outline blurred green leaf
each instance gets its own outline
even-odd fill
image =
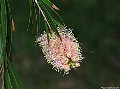
[[[35,10],[34,7],[35,9],[35,4],[33,0],[29,0],[30,7],[29,18],[28,26],[27,31],[30,29],[33,29],[34,21],[35,14]]]
[[[2,70],[2,74],[4,74],[4,78],[2,76],[2,79],[4,79],[4,84],[5,89],[25,89],[25,87],[17,74],[13,67],[9,61],[12,60],[12,30],[15,28],[12,28],[13,22],[12,22],[13,20],[10,12],[10,8],[9,5],[8,0],[1,0],[0,3],[1,1],[0,6],[0,66],[2,62],[2,59],[4,63],[2,65],[3,69]]]
[[[10,11],[10,9],[8,1],[6,0],[6,4],[7,16],[7,31],[6,44],[7,58],[8,56],[9,60],[12,60],[12,32],[13,28],[12,27],[12,19],[13,21]]]
[[[13,66],[9,61],[8,63],[8,70],[11,80],[12,84],[14,89],[26,89],[26,88],[23,83],[19,76],[15,70]]]
[[[2,28],[1,21],[2,23],[1,18],[1,4],[0,5],[0,63],[1,65],[2,55],[2,32],[3,34]],[[1,1],[0,2],[1,3]]]
[[[3,38],[2,41],[3,39],[2,43],[4,47],[6,42],[7,28],[7,18],[6,5],[5,0],[1,0],[1,24],[2,28],[1,26],[2,30],[2,33],[3,31],[2,38]]]
[[[0,21],[1,19],[0,24],[0,66],[2,62],[3,49],[4,51],[5,49],[6,40],[7,30],[7,17],[6,13],[7,15],[6,9],[6,5],[5,0],[1,0],[0,7],[1,5],[0,10],[0,15],[1,13],[0,17]]]
[[[40,28],[40,14],[39,11],[36,15],[36,26],[37,24],[36,31],[37,29],[36,33],[37,38],[39,34],[38,35]]]
[[[13,85],[12,87],[10,76],[7,69],[5,71],[5,89],[13,89]]]

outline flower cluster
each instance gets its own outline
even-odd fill
[[[37,39],[38,45],[42,47],[42,50],[48,63],[52,64],[54,69],[58,71],[59,71],[63,70],[65,74],[68,74],[71,69],[71,68],[75,68],[80,66],[80,63],[83,58],[81,52],[81,48],[78,42],[74,36],[74,34],[73,34],[71,29],[67,29],[66,27],[62,26],[61,26],[57,28],[58,31],[60,36],[56,35],[55,32],[49,33],[49,34],[45,32],[38,37]],[[48,38],[49,36],[49,40]]]

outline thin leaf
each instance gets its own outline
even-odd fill
[[[5,89],[13,89],[13,85],[12,87],[10,76],[7,69],[5,71]]]
[[[62,24],[53,18],[52,18],[57,26],[59,27],[61,24],[62,26]]]
[[[2,42],[3,44],[4,47],[6,42],[7,28],[7,18],[6,5],[5,0],[1,0],[1,23],[3,34],[2,36],[3,40]]]
[[[55,23],[52,18],[47,9],[42,2],[39,2],[42,7],[42,9],[43,9],[48,21],[49,21],[50,24],[52,29],[49,29],[55,31],[56,34],[60,37],[58,30],[57,32],[57,27]]]
[[[50,7],[52,7],[53,3],[48,0],[41,0],[48,5]]]
[[[33,21],[34,17],[34,11],[35,5],[33,0],[29,0],[30,6],[29,19],[27,31],[32,28],[33,28],[34,20]]]
[[[36,32],[35,30],[36,33],[37,38],[38,37],[40,28],[40,12],[36,4],[35,3],[36,8],[35,6],[35,19],[36,23],[35,26]]]
[[[2,62],[2,34],[3,34],[1,22],[1,3],[0,6],[0,66]],[[1,1],[0,0],[0,2],[1,2]]]
[[[11,15],[8,1],[6,0],[6,4],[7,18],[7,31],[6,44],[7,58],[8,56],[9,60],[12,60],[12,22],[13,20]]]
[[[64,24],[64,22],[60,15],[55,11],[55,9],[59,10],[59,8],[57,7],[52,3],[48,0],[42,0],[54,13],[58,16],[62,24]],[[53,8],[54,8],[54,9],[53,10]]]
[[[14,88],[15,89],[26,89],[26,88],[18,75],[12,65],[12,63],[11,65],[9,61],[8,65],[10,65],[8,67],[10,76],[12,83],[12,84]]]
[[[3,57],[2,59],[3,55],[3,50],[6,50],[4,49],[6,42],[7,28],[7,17],[6,12],[7,14],[6,9],[6,5],[5,0],[1,0],[0,7],[1,5],[0,10],[0,66],[2,62]]]

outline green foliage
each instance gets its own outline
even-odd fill
[[[55,31],[58,36],[59,36],[59,34],[57,30],[57,27],[61,24],[64,25],[63,21],[59,14],[58,14],[56,10],[59,10],[58,7],[56,7],[53,3],[48,0],[38,0],[40,1],[34,0],[29,0],[30,6],[30,15],[28,29],[32,28],[32,30],[35,29],[37,30],[35,31],[37,35],[35,36],[38,36],[38,33],[40,29],[40,24],[41,18],[39,17],[43,17],[44,21],[45,21],[45,25],[46,31],[48,34],[51,30]],[[60,23],[59,24],[58,26],[58,21],[56,21],[54,17],[50,15],[52,14],[49,13],[48,7],[58,16],[59,20]]]
[[[7,16],[6,5],[5,0],[1,0],[1,6],[0,4],[1,8],[1,11],[0,9],[1,15],[0,19],[1,17],[1,22],[0,20],[1,24],[1,30],[0,28],[1,34],[0,32],[1,40],[0,38],[1,42],[0,40],[1,48],[0,50],[1,54],[0,63],[2,63],[3,57],[2,57],[5,53],[4,49],[5,50],[6,39],[7,31]],[[3,51],[4,51],[4,52],[3,53]]]
[[[10,0],[11,4],[11,8],[16,24],[16,32],[14,33],[13,40],[13,50],[14,58],[19,58],[14,61],[19,69],[20,66],[21,70],[20,68],[21,73],[28,85],[28,89],[75,89],[73,88],[82,89],[98,89],[102,86],[119,86],[120,84],[119,75],[120,77],[120,66],[119,68],[120,60],[119,62],[120,56],[120,34],[119,36],[120,30],[119,31],[120,26],[120,22],[119,24],[120,18],[120,10],[119,6],[120,4],[120,0],[66,0],[51,0],[49,1],[54,1],[54,4],[59,6],[59,8],[66,24],[74,29],[73,31],[80,42],[81,41],[83,44],[83,50],[85,59],[82,64],[80,68],[76,69],[75,71],[71,71],[70,75],[64,77],[55,72],[56,71],[51,70],[50,66],[44,61],[43,56],[38,47],[34,47],[34,39],[32,34],[28,34],[28,32],[26,32],[26,26],[28,18],[28,13],[25,12],[29,11],[29,9],[26,4],[27,0]],[[50,14],[53,16],[53,13]],[[27,66],[25,65],[29,65],[29,67]],[[39,19],[42,20],[42,18]],[[38,29],[41,30],[43,29]],[[19,43],[18,41],[19,38]]]
[[[4,88],[7,89],[25,89],[25,88],[16,72],[11,63],[12,59],[12,30],[14,30],[13,25],[13,22],[14,24],[12,17],[10,13],[10,10],[9,5],[7,0],[1,0],[0,5],[0,63],[1,67],[0,65],[1,73],[2,85],[2,89]]]
[[[12,31],[14,31],[14,23],[10,10],[9,4],[7,0],[1,0],[0,3],[0,63],[1,67],[0,68],[2,71],[1,70],[2,80],[2,88],[5,87],[5,89],[25,89],[25,86],[24,86],[16,72],[11,63],[12,59]],[[53,3],[48,0],[38,0],[40,1],[34,0],[29,0],[30,6],[30,16],[29,20],[28,29],[32,28],[31,29],[33,30],[36,29],[35,32],[35,33],[38,38],[38,35],[40,28],[41,17],[43,17],[43,20],[45,24],[45,28],[47,33],[49,34],[52,31],[56,32],[56,33],[59,37],[59,34],[57,30],[57,27],[61,24],[65,25],[64,24],[63,21],[59,14],[58,14],[56,10],[59,10]],[[58,16],[59,20],[60,21],[55,20],[51,14],[49,12],[48,8],[49,8]],[[49,40],[49,37],[48,38]]]
[[[55,5],[51,2],[49,0],[42,0],[59,17],[60,21],[63,25],[64,23],[60,15],[56,12],[55,8],[53,7]],[[56,8],[59,8],[55,6]],[[57,9],[58,10],[58,9]],[[56,22],[55,23],[56,23]]]
[[[8,62],[8,66],[6,70],[7,70],[7,74],[9,79],[11,83],[11,87],[15,88],[16,89],[26,89],[24,85],[16,72],[14,68],[10,62]],[[9,88],[8,87],[8,89],[9,89]]]

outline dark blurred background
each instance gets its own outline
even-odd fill
[[[80,67],[75,70],[70,71],[70,74],[65,76],[53,70],[51,65],[47,63],[42,53],[40,48],[35,44],[35,36],[32,32],[27,32],[27,28],[29,15],[29,5],[28,0],[10,0],[10,4],[16,28],[16,30],[13,34],[13,64],[15,65],[16,69],[20,74],[21,77],[24,81],[29,89],[101,89],[101,87],[107,86],[112,87],[117,86],[115,87],[120,87],[120,0],[50,0],[52,1],[58,6],[60,10],[59,12],[65,23],[68,27],[68,28],[72,28],[76,38],[78,38],[79,42],[83,44],[82,46],[84,59]]]

